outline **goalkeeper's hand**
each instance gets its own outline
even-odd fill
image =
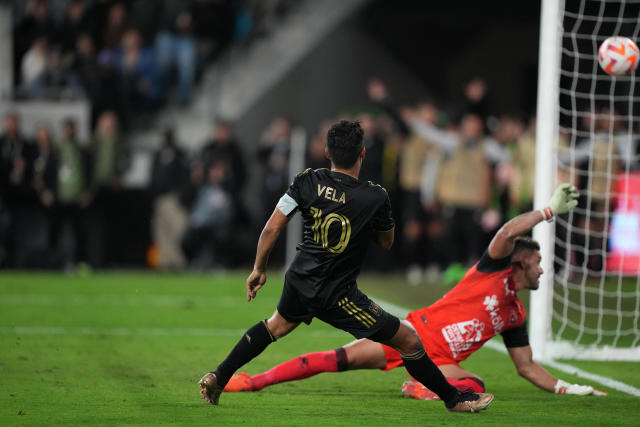
[[[596,389],[588,385],[570,384],[565,381],[558,379],[554,387],[554,392],[557,394],[589,395],[605,396],[607,393],[601,390]]]
[[[564,183],[557,187],[554,192],[548,206],[540,210],[544,218],[549,222],[555,215],[567,213],[572,209],[577,206],[578,202],[577,200],[579,196],[578,190],[571,184]]]

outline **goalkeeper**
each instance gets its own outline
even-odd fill
[[[542,209],[521,214],[502,226],[477,264],[472,267],[455,287],[432,305],[409,313],[405,320],[417,331],[429,356],[452,385],[463,391],[484,392],[484,384],[480,377],[463,369],[459,364],[495,335],[501,334],[519,375],[544,390],[561,394],[605,394],[587,385],[570,384],[553,376],[533,360],[526,327],[524,306],[517,296],[520,291],[537,289],[543,271],[540,265],[539,243],[523,236],[542,220],[550,220],[556,215],[566,213],[577,205],[578,192],[574,186],[563,184],[556,189],[548,206]],[[306,354],[274,367],[266,372],[251,376],[245,373],[234,374],[224,391],[256,391],[273,384],[306,378],[322,372],[335,372],[359,369],[381,369],[386,371],[404,365],[400,354],[390,347],[367,339],[361,339],[335,350]],[[416,381],[408,381],[402,385],[404,395],[423,400],[435,400],[438,396]]]

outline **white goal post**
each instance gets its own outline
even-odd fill
[[[542,207],[547,203],[555,186],[561,181],[570,181],[579,187],[582,202],[570,214],[557,218],[553,224],[541,224],[534,229],[534,238],[540,242],[544,270],[539,289],[531,293],[530,316],[530,342],[536,359],[640,360],[640,119],[640,85],[636,85],[636,75],[611,77],[599,68],[597,57],[599,45],[609,36],[626,36],[637,42],[640,31],[640,0],[543,0],[541,12],[537,114],[535,207]]]

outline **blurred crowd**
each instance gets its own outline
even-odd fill
[[[29,0],[25,2],[14,1],[14,72],[17,97],[32,99],[87,99],[93,108],[93,125],[103,111],[114,111],[123,129],[128,129],[137,119],[151,113],[171,97],[181,105],[189,104],[194,84],[204,65],[213,60],[232,42],[240,44],[267,31],[272,22],[290,6],[291,0],[72,0],[63,1]],[[175,83],[175,96],[171,89]]]
[[[395,105],[385,82],[373,77],[364,87],[372,104],[358,112],[325,119],[307,141],[305,168],[330,167],[325,154],[326,133],[332,122],[343,117],[359,120],[364,130],[366,153],[360,179],[378,182],[388,190],[396,222],[396,243],[390,255],[371,251],[367,267],[406,272],[409,281],[416,284],[449,275],[453,277],[477,260],[502,222],[533,207],[535,159],[535,118],[508,114],[497,116],[488,111],[489,88],[481,78],[473,78],[462,86],[464,103],[442,106],[426,100],[410,105]],[[129,150],[122,138],[120,121],[115,110],[101,110],[90,141],[78,141],[74,122],[68,119],[57,136],[46,123],[38,126],[32,139],[24,136],[17,113],[7,114],[0,139],[0,266],[66,268],[83,263],[95,267],[105,266],[105,250],[122,214],[122,178],[131,165]],[[158,149],[154,152],[149,186],[142,193],[149,206],[149,249],[145,259],[150,266],[168,269],[197,268],[229,268],[251,265],[256,237],[290,182],[289,162],[294,124],[285,117],[275,117],[264,129],[258,141],[238,141],[232,124],[220,120],[213,125],[210,137],[194,152],[187,152],[176,139],[176,129],[164,128]],[[571,227],[558,220],[559,257],[570,261],[556,265],[557,270],[585,264],[593,273],[602,270],[607,244],[602,237],[614,206],[616,172],[640,170],[637,135],[622,115],[606,106],[577,113],[576,128],[561,126],[558,144],[558,181],[571,182],[583,190],[579,208],[574,211]],[[284,263],[284,238],[271,256],[273,264]],[[249,168],[258,175],[256,187],[248,186]],[[246,206],[248,199],[260,206]]]

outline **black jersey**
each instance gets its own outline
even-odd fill
[[[377,231],[388,231],[394,227],[389,198],[385,189],[376,183],[362,181],[342,173],[325,169],[307,169],[296,176],[287,193],[295,202],[303,218],[304,228],[303,241],[297,245],[298,252],[286,274],[286,280],[294,286],[305,298],[312,299],[323,305],[332,304],[345,292],[354,287],[368,246]]]

